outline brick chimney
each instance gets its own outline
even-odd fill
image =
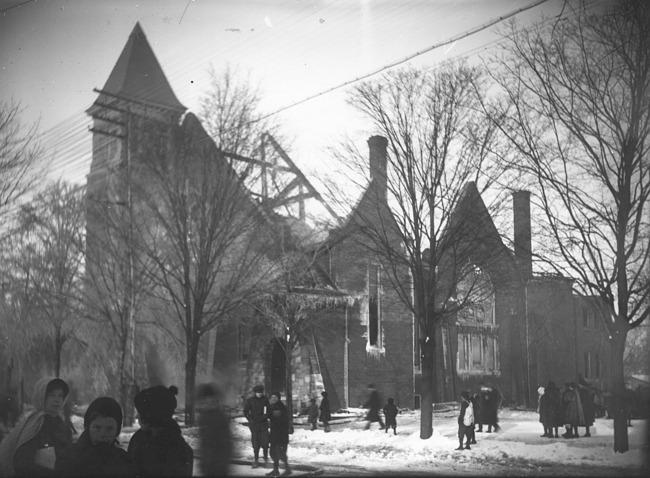
[[[387,186],[387,146],[388,142],[386,138],[382,136],[373,136],[368,139],[370,176],[371,181],[375,182],[380,198],[384,200],[386,199]]]
[[[513,192],[514,236],[514,242],[515,260],[524,280],[529,279],[532,275],[532,256],[531,233],[530,196],[530,192],[523,190]]]

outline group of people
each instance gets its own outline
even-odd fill
[[[472,444],[476,444],[476,432],[483,432],[483,425],[487,427],[486,432],[490,434],[493,430],[497,433],[500,429],[498,422],[498,410],[501,404],[502,396],[498,389],[491,385],[481,385],[479,392],[471,395],[469,391],[462,391],[460,412],[458,418],[458,432],[459,446],[455,450],[470,450]]]
[[[177,404],[176,397],[179,390],[175,387],[154,386],[141,391],[134,397],[134,405],[139,415],[140,427],[130,439],[127,451],[120,447],[118,439],[121,431],[123,412],[118,402],[110,397],[101,397],[94,400],[86,410],[83,423],[84,430],[73,444],[74,425],[65,417],[64,408],[70,392],[69,386],[63,379],[50,377],[39,380],[35,385],[31,400],[34,410],[15,426],[0,443],[0,476],[139,476],[192,476],[194,455],[192,449],[183,438],[180,427],[173,417]]]
[[[282,401],[280,392],[274,390],[268,398],[264,393],[264,385],[256,385],[253,389],[254,395],[246,401],[243,412],[248,422],[251,433],[251,439],[254,455],[253,468],[259,468],[259,453],[262,448],[264,461],[268,462],[269,451],[273,464],[273,469],[265,476],[280,476],[279,468],[281,460],[284,464],[283,476],[290,475],[292,471],[288,463],[287,452],[289,436],[293,431],[292,416]]]
[[[541,437],[559,438],[559,428],[564,426],[567,430],[561,435],[565,438],[579,438],[578,427],[585,427],[586,431],[583,437],[590,437],[590,427],[594,424],[595,416],[594,396],[596,391],[579,376],[578,382],[566,383],[561,391],[553,381],[549,381],[546,387],[539,387],[538,391],[539,397],[539,420],[543,425],[544,433]]]
[[[368,430],[373,422],[378,422],[380,426],[380,430],[385,430],[386,433],[392,427],[395,436],[396,434],[396,418],[398,413],[398,409],[394,402],[394,398],[388,398],[387,403],[382,410],[381,403],[381,399],[379,393],[373,384],[368,385],[369,396],[368,400],[364,403],[363,408],[368,409],[365,419],[367,423],[364,429]],[[385,425],[380,414],[380,409],[383,411],[386,422]]]

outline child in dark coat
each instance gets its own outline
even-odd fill
[[[325,432],[330,432],[330,427],[329,422],[331,419],[331,413],[329,400],[328,396],[328,392],[325,391],[321,392],[322,397],[321,403],[319,408],[320,412],[320,420],[323,424]]]
[[[180,427],[172,417],[177,405],[175,396],[179,393],[177,387],[154,386],[142,391],[135,396],[134,403],[140,417],[141,428],[134,433],[129,443],[128,454],[135,466],[139,477],[156,477],[169,476],[173,477],[192,476],[193,468],[193,451],[183,438]]]
[[[385,418],[385,432],[387,433],[388,429],[392,427],[395,436],[396,434],[396,417],[398,413],[398,409],[394,403],[394,398],[388,398],[388,403],[384,406],[383,410]]]
[[[471,433],[474,426],[473,419],[471,420],[471,424],[466,423],[465,417],[471,407],[473,417],[473,406],[470,399],[470,395],[468,391],[463,391],[461,394],[461,404],[460,413],[458,419],[458,430],[459,446],[456,450],[470,449]],[[466,437],[466,443],[463,448],[463,441]]]
[[[289,421],[291,418],[286,407],[282,402],[280,392],[274,391],[269,399],[270,405],[267,415],[269,419],[270,423],[269,444],[270,442],[270,454],[273,461],[273,470],[265,475],[268,476],[279,476],[279,463],[281,459],[285,463],[285,469],[283,475],[290,475],[291,471],[287,457],[287,451],[289,440]]]
[[[67,477],[125,477],[130,476],[135,477],[135,470],[130,461],[127,452],[119,446],[118,438],[120,433],[123,415],[121,407],[115,400],[109,397],[102,397],[93,401],[88,408],[84,417],[84,430],[76,443],[70,447],[66,448],[56,460],[55,474]]]

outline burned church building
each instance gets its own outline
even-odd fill
[[[327,389],[332,409],[361,406],[366,401],[368,384],[374,384],[384,398],[392,397],[399,407],[418,408],[421,373],[418,327],[411,311],[392,285],[381,257],[364,247],[357,218],[390,215],[386,195],[387,140],[377,135],[368,139],[370,182],[348,217],[337,221],[334,227],[317,235],[305,222],[304,198],[323,199],[273,138],[267,137],[279,160],[250,159],[250,164],[290,174],[292,178],[274,199],[273,205],[295,206],[295,216],[281,215],[277,208],[264,213],[270,227],[281,227],[288,242],[299,240],[301,236],[319,237],[304,251],[317,259],[309,263],[309,280],[295,288],[302,300],[324,305],[302,330],[288,358],[286,333],[257,321],[253,308],[239,311],[240,319],[219,325],[203,337],[201,376],[222,378],[232,396],[247,396],[255,384],[264,384],[267,391],[284,391],[290,378],[294,409]],[[600,388],[608,389],[608,349],[595,300],[577,295],[569,278],[534,274],[532,266],[529,192],[513,192],[514,251],[506,246],[473,182],[466,185],[453,220],[458,224],[481,224],[483,248],[478,248],[470,266],[487,291],[480,302],[459,312],[453,323],[437,329],[436,402],[456,401],[461,390],[476,390],[480,383],[489,382],[499,387],[507,404],[535,404],[537,387],[552,379],[559,384],[576,380],[579,373]],[[135,159],[147,138],[132,135],[138,118],[170,125],[180,135],[199,137],[217,150],[198,120],[177,100],[140,27],[136,25],[104,88],[88,113],[94,118],[92,163],[87,188],[90,201],[108,207],[124,196],[125,165],[129,165],[129,174],[138,174],[138,166],[127,162]],[[88,253],[102,249],[103,225],[97,211],[88,210]],[[249,190],[251,203],[264,210],[269,186],[266,182],[260,192]],[[281,244],[269,244],[269,258],[277,257]],[[406,284],[410,279],[408,269],[395,271]],[[397,233],[385,239],[400,247]],[[291,365],[291,377],[287,376],[287,359]],[[493,260],[483,261],[488,251]]]

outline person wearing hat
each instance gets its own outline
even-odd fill
[[[135,470],[132,465],[126,451],[121,448],[117,439],[120,434],[123,416],[122,408],[117,401],[109,397],[101,397],[94,400],[89,406],[84,416],[84,430],[77,442],[63,451],[56,461],[54,472],[60,476],[71,477],[101,476],[106,477],[118,477],[135,476]]]
[[[330,429],[329,421],[331,420],[331,413],[330,404],[327,391],[321,392],[322,398],[319,409],[320,411],[320,415],[319,419],[323,424],[325,433],[332,431]]]
[[[175,477],[192,476],[193,468],[193,451],[183,437],[179,426],[173,417],[177,405],[176,396],[178,392],[178,388],[174,386],[166,387],[159,385],[142,390],[134,397],[134,404],[139,416],[140,424],[140,429],[133,434],[128,446],[128,454],[135,467],[138,477],[152,477],[171,476]]]
[[[64,449],[72,444],[72,429],[65,423],[64,412],[64,404],[69,392],[69,388],[66,382],[59,378],[48,377],[39,380],[35,385],[31,402],[35,409],[20,423],[10,432],[0,444],[0,476],[44,476],[53,475],[56,459],[62,453]]]
[[[254,395],[247,400],[243,411],[244,415],[248,422],[251,433],[251,439],[254,455],[254,460],[251,468],[257,468],[259,465],[259,452],[262,447],[265,464],[268,461],[269,443],[269,422],[267,416],[270,404],[269,400],[264,394],[264,387],[261,385],[256,385],[253,389]]]
[[[267,414],[270,421],[270,432],[269,437],[271,457],[273,461],[273,470],[265,475],[268,476],[279,476],[279,462],[283,461],[285,465],[285,470],[282,475],[290,475],[292,471],[288,463],[287,455],[287,451],[289,440],[289,426],[292,419],[286,407],[282,401],[280,392],[274,391],[271,395],[269,408]]]

